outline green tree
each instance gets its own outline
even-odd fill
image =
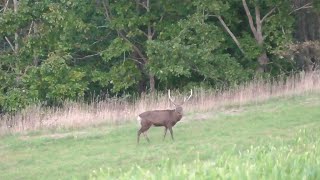
[[[262,1],[247,0],[227,1],[214,1],[206,0],[197,2],[197,7],[204,12],[204,15],[209,17],[207,22],[216,22],[211,18],[216,18],[232,39],[244,56],[248,58],[256,58],[257,66],[256,70],[260,72],[266,72],[268,69],[268,65],[271,64],[269,56],[274,54],[278,48],[283,48],[285,44],[289,43],[291,41],[293,24],[294,20],[290,13],[290,5],[291,1],[287,0],[283,1],[266,0]]]
[[[239,62],[228,53],[225,44],[226,43],[224,34],[216,25],[205,23],[205,17],[197,14],[196,14],[188,19],[180,21],[178,25],[174,27],[176,32],[168,38],[166,35],[160,36],[158,40],[149,42],[148,55],[150,58],[150,63],[149,67],[152,72],[156,74],[159,79],[165,84],[176,87],[181,86],[188,86],[188,82],[194,85],[225,86],[231,85],[248,78],[248,72],[245,71]],[[167,81],[171,79],[178,79],[179,83],[175,80],[172,85]]]
[[[27,0],[19,2],[19,7],[17,11],[15,5],[15,1],[4,1],[3,10],[0,17],[0,36],[4,38],[3,46],[1,46],[0,57],[0,74],[2,75],[0,79],[2,85],[0,89],[0,108],[6,111],[16,110],[24,106],[33,102],[44,101],[54,104],[54,100],[60,102],[65,99],[75,99],[75,95],[61,89],[60,93],[55,90],[46,93],[50,95],[41,95],[46,88],[50,90],[49,86],[56,87],[61,87],[67,83],[65,79],[59,79],[40,86],[30,85],[37,77],[30,74],[41,71],[48,62],[60,64],[60,57],[73,57],[69,60],[64,65],[69,67],[63,67],[74,73],[67,77],[71,80],[80,80],[81,87],[76,86],[71,86],[77,97],[83,96],[83,90],[89,89],[83,86],[87,84],[84,77],[79,78],[79,73],[85,72],[87,66],[81,67],[75,57],[84,56],[89,53],[91,48],[94,49],[96,45],[89,46],[95,38],[89,39],[90,35],[90,30],[95,31],[96,27],[91,25],[88,18],[94,11],[95,4],[85,1],[41,1]],[[49,79],[52,78],[50,74],[42,73],[42,78],[47,75]],[[64,74],[55,74],[61,76]],[[51,62],[56,60],[58,62]],[[55,54],[54,56],[49,54]]]
[[[103,10],[105,14],[107,21],[106,23],[108,27],[116,36],[111,43],[102,54],[105,60],[110,61],[116,61],[113,64],[113,68],[118,68],[124,63],[117,63],[120,61],[131,60],[137,67],[132,66],[132,65],[120,68],[131,68],[127,71],[138,71],[131,69],[135,68],[140,72],[139,79],[135,79],[139,83],[140,91],[144,90],[145,79],[148,79],[149,83],[150,92],[155,91],[156,81],[155,74],[147,68],[150,62],[150,60],[146,52],[149,44],[147,42],[155,40],[161,34],[163,30],[169,27],[178,20],[188,14],[190,3],[189,1],[173,1],[169,2],[162,0],[158,1],[154,0],[130,0],[110,1],[106,0],[102,2]],[[123,85],[119,85],[122,87],[129,87],[127,85],[131,83],[126,81],[122,81]],[[115,88],[116,92],[121,89]],[[110,71],[116,73],[118,71]]]

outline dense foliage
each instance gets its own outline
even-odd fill
[[[309,16],[311,8],[313,17],[319,17],[319,4],[312,1],[303,0],[297,1],[286,0],[282,1],[266,0],[262,1],[242,0],[229,1],[193,0],[180,1],[150,0],[98,0],[94,1],[80,0],[20,0],[0,0],[0,75],[0,112],[14,112],[30,104],[37,103],[48,105],[58,105],[65,100],[88,99],[101,94],[120,95],[125,93],[136,94],[146,91],[164,90],[168,88],[187,89],[194,86],[211,87],[231,86],[247,80],[259,73],[273,75],[281,74],[296,70],[303,69],[305,61],[315,64],[319,61],[314,54],[310,53],[304,58],[301,67],[301,61],[292,60],[292,55],[297,58],[297,54],[282,55],[287,47],[305,34],[301,33],[297,25],[301,20],[297,16]],[[305,39],[315,41],[320,36],[316,34],[313,39]],[[313,26],[320,25],[310,21]]]

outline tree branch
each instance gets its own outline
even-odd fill
[[[142,63],[138,60],[134,58],[128,58],[126,59],[130,59],[134,61],[135,61],[135,62],[140,64],[143,65],[143,63]]]
[[[164,15],[161,15],[159,22],[159,23],[162,22],[162,21],[164,17]],[[155,33],[156,32],[155,27],[152,35],[153,37]]]
[[[265,19],[269,16],[275,11],[276,7],[272,8],[261,20],[261,25],[263,23]]]
[[[30,25],[30,27],[28,33],[28,37],[31,33],[31,30],[33,26],[34,22],[33,20]]]
[[[19,41],[18,43],[19,39],[19,35],[17,31],[15,33],[15,52],[17,53],[19,49]],[[18,10],[18,0],[13,0],[14,8],[14,13],[17,14]]]
[[[258,43],[258,44],[262,44],[263,42],[262,27],[261,21],[260,10],[259,6],[255,6],[256,23],[256,39]]]
[[[84,56],[85,57],[75,58],[73,59],[79,60],[86,59],[92,57],[101,55],[100,54],[100,52],[95,54]]]
[[[247,17],[248,18],[250,27],[252,32],[257,39],[257,31],[254,25],[252,16],[249,9],[247,4],[246,1],[247,0],[242,0],[243,6],[245,10]]]
[[[6,41],[7,41],[14,53],[16,53],[15,50],[14,46],[13,45],[9,39],[5,36]]]
[[[9,0],[7,0],[5,5],[4,8],[1,9],[0,12],[2,11],[5,12],[8,6],[9,2]]]
[[[109,2],[110,1],[106,0],[106,2],[102,1],[104,2],[102,3],[105,10],[105,14],[108,20],[111,22],[112,18],[111,13],[109,9]]]
[[[139,6],[140,5],[148,11],[149,11],[149,8],[148,3],[147,1],[147,5],[144,3],[138,2]]]
[[[148,24],[148,37],[147,35],[148,39],[148,40],[152,40],[153,36],[152,35],[152,28],[150,22]]]
[[[142,59],[144,63],[147,63],[147,59],[146,58],[143,54],[141,50],[134,44],[124,35],[119,31],[118,32],[118,33],[120,36],[121,37],[129,43],[131,44],[135,52],[136,51],[138,54]]]
[[[313,8],[312,3],[312,2],[308,3],[307,3],[304,5],[291,11],[289,14],[290,15],[293,13],[302,9],[306,9]]]
[[[153,38],[153,36],[151,24],[150,20],[149,19],[148,26],[148,40],[152,40]],[[147,12],[150,13],[150,4],[149,0],[146,0],[146,5],[147,3],[146,8],[147,6]]]
[[[244,54],[245,54],[245,53],[241,47],[240,43],[239,42],[235,36],[232,32],[228,27],[220,15],[215,16],[213,17],[217,17],[224,28],[228,33],[236,44],[241,52]]]
[[[142,58],[143,62],[143,63],[147,63],[147,59],[146,58],[143,54],[141,50],[127,38],[125,34],[123,34],[121,30],[116,29],[116,30],[118,34],[118,36],[119,36],[132,45],[133,48],[135,52],[137,52],[138,55]],[[107,18],[109,21],[110,23],[112,20],[112,15],[109,9],[109,2],[110,1],[106,0],[106,2],[103,2],[103,6],[105,10],[105,14]]]
[[[148,38],[148,34],[146,33],[142,30],[138,28],[143,34],[144,36]]]

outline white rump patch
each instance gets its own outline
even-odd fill
[[[142,120],[140,116],[137,117],[138,126],[141,126],[141,120]]]

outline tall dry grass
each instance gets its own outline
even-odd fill
[[[143,111],[155,109],[167,109],[171,106],[166,94],[159,93],[155,95],[145,95],[134,102],[129,102],[123,99],[109,99],[89,104],[76,102],[65,102],[63,108],[44,108],[40,106],[31,106],[13,116],[3,115],[0,119],[0,134],[11,132],[23,132],[31,130],[54,128],[76,128],[91,125],[97,125],[103,123],[117,124],[134,120],[137,115]],[[278,78],[273,80],[256,79],[228,90],[220,90],[216,91],[212,90],[195,89],[193,96],[188,103],[184,105],[186,113],[212,111],[230,105],[242,105],[254,102],[259,102],[276,97],[283,97],[313,92],[320,92],[320,71],[314,72],[296,74],[289,77]],[[177,92],[172,94],[178,102],[183,99],[183,96]]]

